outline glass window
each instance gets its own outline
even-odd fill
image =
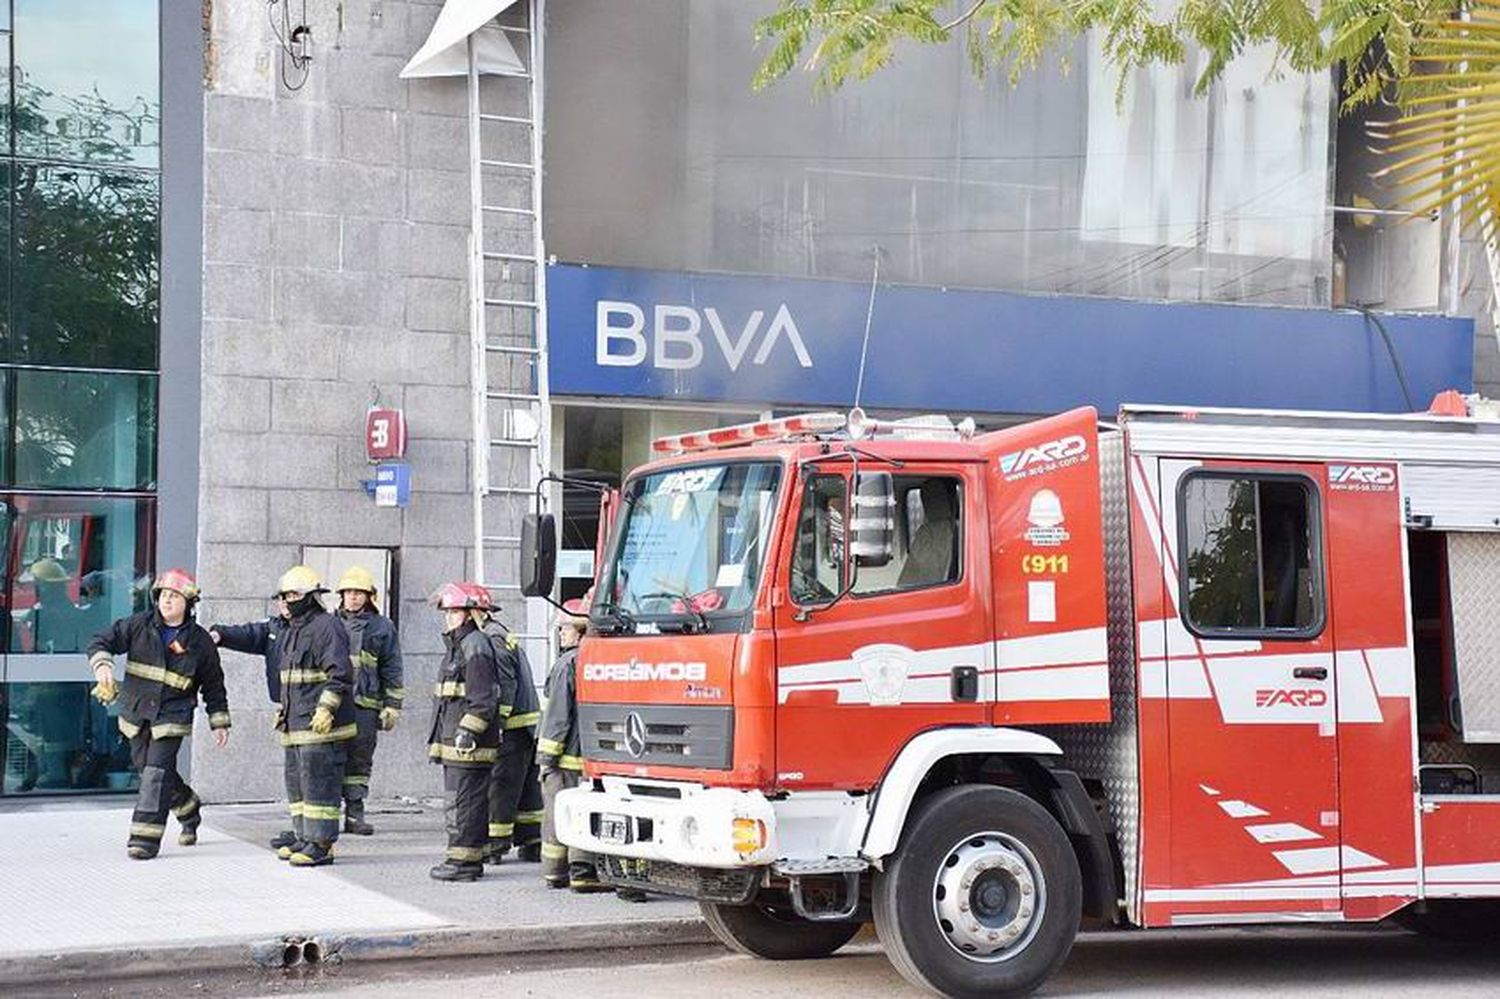
[[[958,480],[946,477],[897,475],[893,480],[896,501],[892,559],[884,567],[860,567],[853,588],[856,595],[915,589],[957,581],[960,575],[961,500]]]
[[[1235,477],[1218,475],[1191,475],[1180,489],[1181,545],[1184,554],[1183,601],[1186,623],[1197,632],[1221,634],[1308,637],[1322,628],[1320,571],[1317,558],[1316,507],[1310,483],[1300,478]]]
[[[149,489],[155,486],[156,376],[20,369],[15,372],[15,482],[23,487],[118,489]]]
[[[131,771],[128,745],[117,729],[117,708],[106,709],[89,696],[90,682],[5,683],[0,694],[6,726],[0,755],[3,759],[3,776],[0,780],[0,792],[7,795],[88,790],[132,790],[139,780]]]
[[[808,480],[799,512],[798,529],[790,575],[791,598],[799,604],[820,604],[833,600],[843,590],[847,483],[841,475],[815,475]]]
[[[157,0],[15,0],[15,149],[19,155],[58,160],[124,163],[153,167],[159,163],[159,25]]]
[[[159,301],[159,178],[142,173],[41,166],[20,161],[12,165],[14,224],[12,328],[13,360],[28,363],[150,369],[156,366]]]
[[[13,497],[7,564],[11,581],[7,600],[11,629],[8,647],[14,653],[74,653],[83,651],[91,637],[114,620],[147,608],[154,556],[155,500],[54,495]]]

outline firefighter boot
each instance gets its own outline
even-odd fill
[[[601,882],[593,865],[575,862],[569,865],[569,888],[573,891],[580,894],[613,892],[614,888]]]
[[[293,855],[302,852],[310,845],[299,839],[294,838],[293,842],[278,848],[276,852],[278,859],[285,861],[289,861]]]
[[[153,859],[157,854],[157,850],[142,845],[132,844],[127,847],[127,854],[131,860],[146,860]]]
[[[540,841],[535,841],[517,847],[517,856],[520,861],[531,863],[539,863],[542,858]]]
[[[196,817],[182,823],[178,838],[179,845],[187,847],[196,845],[198,841],[198,828],[202,819]]]
[[[452,882],[472,882],[478,880],[483,874],[483,864],[475,862],[462,862],[449,859],[431,868],[429,872],[430,877],[436,880]]]
[[[345,803],[345,812],[343,828],[343,832],[364,836],[373,835],[374,829],[365,819],[365,802],[361,800],[348,799]]]
[[[512,844],[510,838],[491,838],[484,849],[484,863],[492,865],[499,865],[510,851]]]
[[[291,865],[301,867],[311,867],[332,864],[334,859],[331,843],[309,842],[299,845],[288,859]]]
[[[298,841],[296,833],[292,830],[283,830],[270,840],[269,844],[272,849],[278,851],[278,856],[280,850],[294,846]],[[286,859],[285,856],[280,859]]]

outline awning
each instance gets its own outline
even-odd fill
[[[478,31],[500,14],[515,5],[519,0],[446,0],[426,41],[399,74],[403,79],[464,76],[468,73],[467,38],[475,36],[475,55],[479,74],[522,75],[527,71],[505,32],[498,30]]]

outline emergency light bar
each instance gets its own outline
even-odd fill
[[[784,438],[789,436],[837,431],[845,426],[846,418],[842,413],[820,412],[741,424],[711,430],[657,438],[651,445],[653,451],[661,454],[682,453]]]

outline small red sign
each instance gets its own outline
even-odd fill
[[[404,458],[407,444],[407,430],[404,411],[392,408],[371,408],[367,413],[365,440],[368,461],[375,462]]]

